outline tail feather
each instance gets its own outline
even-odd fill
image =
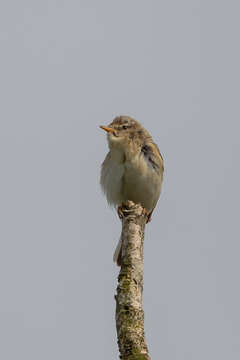
[[[119,266],[121,266],[122,250],[122,236],[121,236],[118,243],[114,253],[113,258],[114,263],[115,263]]]

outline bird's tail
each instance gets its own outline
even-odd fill
[[[122,250],[122,235],[121,235],[118,243],[114,253],[113,258],[114,263],[115,263],[119,266],[121,266]]]

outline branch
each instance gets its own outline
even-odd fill
[[[119,359],[128,360],[150,360],[144,334],[144,312],[142,306],[143,276],[143,254],[144,232],[146,221],[146,213],[140,204],[136,204],[128,200],[122,207],[123,218],[122,223],[122,251],[121,268],[118,279],[117,295],[115,296],[116,302],[116,322],[119,350],[121,355]]]

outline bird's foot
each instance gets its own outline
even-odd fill
[[[127,204],[123,203],[122,206],[118,206],[117,211],[118,215],[121,221],[124,217],[124,212],[126,213],[127,211],[127,213],[129,212]],[[146,208],[142,208],[142,213],[141,215],[146,218],[146,223],[150,222],[151,220],[151,218],[153,210],[149,213],[147,212]],[[141,205],[140,203],[139,205]]]
[[[153,210],[148,214],[147,215],[147,219],[146,223],[149,223],[151,221],[152,217]]]
[[[142,216],[146,218],[146,223],[150,222],[149,221],[149,217],[150,213],[149,215],[146,209],[147,208],[143,208]]]
[[[119,218],[122,220],[124,216],[122,208],[122,206],[118,206],[117,210]]]

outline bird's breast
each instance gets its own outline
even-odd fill
[[[106,157],[102,165],[101,174],[101,180],[100,180],[102,188],[106,196],[107,200],[110,205],[117,206],[123,202],[122,183],[124,175],[125,169],[124,161],[124,157],[121,153],[117,152],[109,152]]]

